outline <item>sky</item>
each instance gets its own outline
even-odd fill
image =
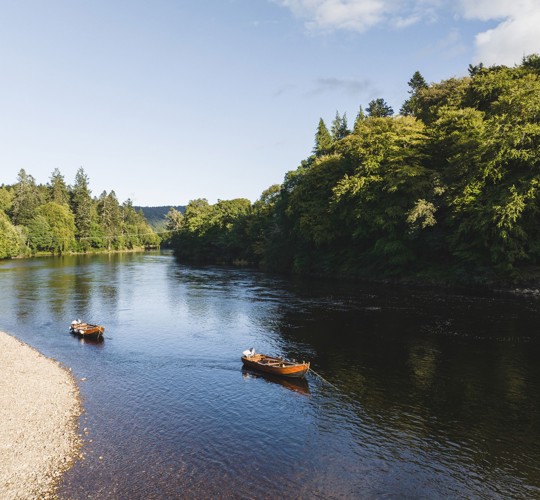
[[[89,178],[93,196],[114,190],[120,202],[131,199],[135,206],[184,205],[193,199],[206,198],[210,202],[244,197],[254,201],[271,185],[278,184],[312,152],[317,124],[322,117],[329,127],[337,112],[345,114],[351,127],[359,109],[380,96],[397,111],[407,97],[409,79],[417,69],[429,83],[467,75],[468,64],[519,64],[525,54],[540,53],[540,3],[536,0],[38,0],[0,0],[0,184],[14,184],[21,168],[42,184],[49,182],[52,173],[57,167],[71,185],[80,166]]]

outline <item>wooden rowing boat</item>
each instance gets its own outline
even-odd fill
[[[257,370],[277,376],[288,377],[303,377],[309,370],[310,366],[310,362],[297,362],[278,357],[274,357],[257,353],[256,354],[253,349],[250,351],[244,351],[241,359],[245,367]]]
[[[83,322],[79,320],[74,320],[70,326],[70,333],[78,335],[85,338],[101,338],[104,332],[104,327],[100,325],[91,324]]]

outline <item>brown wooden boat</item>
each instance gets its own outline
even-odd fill
[[[292,361],[282,358],[269,356],[257,353],[256,354],[253,349],[250,351],[244,351],[241,360],[246,367],[274,375],[285,377],[303,377],[309,370],[310,366],[310,362],[300,362]]]
[[[102,337],[104,330],[103,326],[82,322],[79,320],[74,320],[70,326],[70,333],[78,335],[85,338],[92,338],[96,339]]]

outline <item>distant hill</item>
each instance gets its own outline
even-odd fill
[[[166,222],[166,215],[172,207],[184,214],[186,206],[163,206],[151,207],[133,206],[136,211],[142,210],[143,214],[150,226],[156,230],[160,230],[164,229]]]

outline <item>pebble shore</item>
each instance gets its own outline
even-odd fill
[[[69,469],[78,456],[81,442],[78,432],[78,418],[82,412],[77,384],[70,372],[55,361],[45,357],[31,347],[0,331],[0,499],[5,500],[57,498],[56,491],[62,473]]]

